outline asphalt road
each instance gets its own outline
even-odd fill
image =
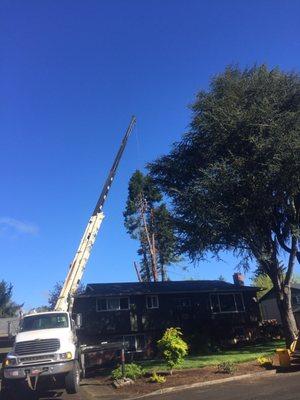
[[[44,395],[40,397],[37,398],[40,400],[86,400],[81,394],[71,395],[66,394],[66,392],[64,391],[60,391],[56,392],[51,392]]]
[[[64,390],[60,390],[58,391],[52,391],[46,392],[40,395],[34,394],[30,395],[24,394],[22,392],[22,399],[20,398],[19,394],[14,394],[12,398],[11,399],[7,399],[4,395],[0,393],[0,400],[52,400],[85,400],[88,398],[80,393],[73,395],[68,395]]]
[[[148,397],[147,400],[163,399],[164,400],[237,400],[300,400],[300,372],[295,373],[283,373],[263,378],[250,378],[246,380],[220,384],[204,388],[193,389],[167,394],[163,394],[158,396]]]
[[[300,400],[300,372],[293,373],[282,373],[266,377],[259,377],[249,378],[244,380],[218,384],[204,388],[196,388],[172,393],[153,396],[145,398],[145,400],[209,400]],[[50,392],[34,399],[37,400],[91,400],[91,396],[87,394],[83,389],[79,394],[73,395],[67,395],[64,391]],[[96,393],[92,396],[94,400],[100,400],[107,399],[109,397],[99,395],[99,398]],[[123,400],[119,395],[109,398],[109,400]],[[19,399],[26,400],[28,399]]]

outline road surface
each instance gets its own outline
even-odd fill
[[[164,400],[237,400],[300,400],[300,372],[295,372],[293,373],[283,373],[263,378],[249,378],[246,380],[220,384],[204,388],[195,389],[191,389],[174,393],[164,394],[157,396],[148,397],[147,400],[163,399]]]
[[[227,400],[300,400],[300,372],[282,373],[266,377],[250,378],[240,381],[236,381],[209,386],[205,388],[196,388],[172,393],[146,397],[145,400]],[[124,400],[129,398],[121,395],[117,392],[111,396],[104,396],[99,391],[96,384],[94,393],[86,392],[82,386],[79,394],[75,395],[68,395],[64,392],[54,392],[43,395],[39,400]]]

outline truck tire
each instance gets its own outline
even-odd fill
[[[65,378],[65,384],[66,392],[69,394],[74,394],[78,392],[79,390],[80,374],[80,370],[78,361],[76,361],[75,360],[73,369],[69,372],[68,373]]]

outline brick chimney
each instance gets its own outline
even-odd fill
[[[234,273],[233,276],[233,281],[235,285],[240,286],[244,286],[244,282],[245,276],[240,273]]]

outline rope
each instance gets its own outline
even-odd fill
[[[39,377],[43,372],[42,370],[39,374],[32,378],[36,378],[34,380],[34,384],[32,384],[31,377],[29,373],[26,374],[26,380],[29,387],[32,391],[36,391],[37,386]]]

